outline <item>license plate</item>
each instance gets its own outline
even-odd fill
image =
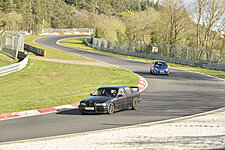
[[[165,71],[160,71],[160,73],[165,73]]]
[[[85,107],[85,110],[94,110],[94,107]]]

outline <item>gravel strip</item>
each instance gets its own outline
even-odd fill
[[[83,134],[77,134],[65,136],[41,139],[31,140],[15,143],[0,145],[0,150],[21,150],[19,149],[28,150],[36,149],[49,150],[63,150],[61,149],[72,150],[77,149],[81,150],[85,149],[92,150],[98,149],[111,150],[119,149],[132,150],[157,149],[183,149],[187,150],[192,149],[225,149],[225,108],[223,111],[203,116],[167,123],[145,126],[130,127],[126,128],[109,130],[96,132],[92,132]]]

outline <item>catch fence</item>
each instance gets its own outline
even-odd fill
[[[24,40],[25,32],[23,31],[1,31],[0,42],[0,52],[2,52],[7,53],[16,58],[18,58],[19,54],[19,50],[20,52],[24,52]]]
[[[201,48],[186,46],[173,45],[154,43],[147,43],[149,44],[141,43],[126,42],[116,41],[111,41],[103,40],[96,38],[91,37],[90,42],[91,46],[98,49],[110,51],[112,52],[141,57],[153,59],[159,59],[167,61],[186,65],[193,66],[197,66],[205,68],[216,69],[221,70],[225,70],[225,53],[224,51],[216,50],[206,50]]]
[[[0,53],[7,53],[7,55],[9,55],[19,59],[20,61],[17,63],[2,67],[0,67],[0,76],[1,76],[23,69],[26,65],[28,61],[28,56],[26,52],[24,52],[24,40],[25,32],[23,31],[0,31]]]

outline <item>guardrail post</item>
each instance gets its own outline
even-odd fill
[[[161,54],[162,57],[163,55],[163,45],[161,44],[157,44],[159,47]]]
[[[12,51],[14,48],[14,39],[15,37],[13,35],[12,40]]]
[[[193,60],[195,60],[195,54],[196,48],[195,47],[193,52],[194,52],[193,56]]]
[[[169,55],[169,45],[167,43],[166,47],[167,45],[167,58]]]
[[[183,47],[179,46],[179,59],[181,59],[182,53],[182,48]]]
[[[221,58],[221,53],[222,52],[218,51],[219,56],[217,57],[219,57],[218,60],[218,64],[220,64]]]
[[[4,39],[4,36],[5,32],[3,32],[2,37],[0,49],[1,52],[3,48]]]
[[[18,56],[19,46],[19,38],[17,37],[18,38],[17,41],[17,45],[15,58],[19,57]]]
[[[186,53],[187,51],[186,56],[186,60],[188,60],[189,50],[187,46],[186,48]]]

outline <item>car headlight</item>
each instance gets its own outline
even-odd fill
[[[95,106],[106,106],[106,104],[104,103],[95,103]]]
[[[156,70],[158,70],[158,68],[153,68]]]
[[[86,106],[85,102],[81,102],[80,105],[85,106]]]
[[[165,70],[168,71],[168,69]]]

